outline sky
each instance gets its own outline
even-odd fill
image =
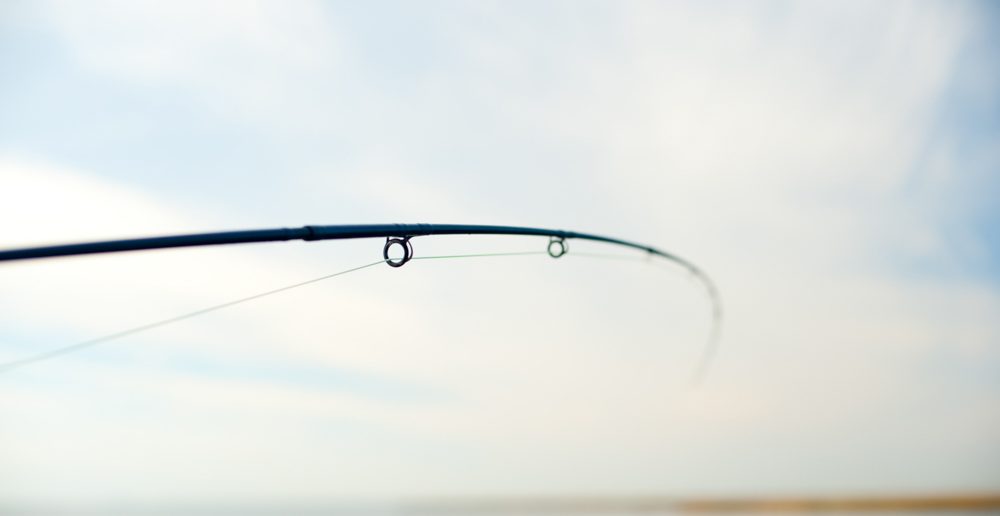
[[[0,247],[175,233],[313,224],[420,222],[519,225],[584,231],[648,243],[690,259],[715,278],[726,312],[719,352],[704,383],[690,383],[710,325],[707,297],[683,270],[611,247],[573,241],[567,255],[414,261],[399,269],[377,266],[0,375],[0,506],[59,503],[311,503],[483,496],[857,494],[993,491],[1000,489],[1000,167],[1000,12],[989,2],[237,2],[63,2],[7,0],[0,7]],[[0,267],[0,359],[7,361],[381,259],[381,241],[365,240],[232,246],[10,263]],[[545,250],[544,238],[468,236],[414,239],[415,256]],[[616,253],[622,260],[587,257],[586,253]]]

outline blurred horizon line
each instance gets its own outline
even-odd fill
[[[554,510],[577,513],[605,511],[646,512],[670,510],[684,512],[755,512],[759,511],[778,512],[838,511],[979,510],[1000,509],[1000,490],[990,492],[940,492],[933,494],[854,495],[848,494],[833,495],[761,496],[627,496],[499,497],[432,502],[408,507],[419,511],[438,512],[490,512],[536,510]]]
[[[808,512],[951,511],[983,511],[1000,509],[1000,489],[990,492],[939,492],[934,494],[779,496],[665,496],[643,495],[596,496],[542,495],[527,496],[433,497],[388,500],[310,502],[278,501],[237,503],[200,501],[160,503],[150,501],[133,503],[60,505],[59,510],[70,510],[80,514],[99,513],[112,508],[135,514],[173,514],[176,510],[191,513],[207,511],[218,514],[232,513],[270,515],[293,511],[297,514],[339,514],[349,512],[388,514],[516,514],[537,512],[567,514],[641,513],[712,513],[729,512],[736,513],[775,512],[798,513]],[[36,505],[22,506],[0,505],[0,509],[18,514],[47,514],[53,507]]]

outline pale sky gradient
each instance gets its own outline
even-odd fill
[[[690,258],[717,279],[727,312],[720,355],[704,386],[688,383],[709,326],[705,295],[681,270],[653,263],[587,259],[572,252],[622,250],[573,242],[570,256],[413,262],[399,270],[376,267],[0,376],[0,504],[129,502],[306,502],[448,496],[557,494],[618,495],[901,493],[1000,489],[1000,99],[1000,11],[976,2],[129,2],[28,2],[0,2],[0,247],[217,229],[378,222],[485,223],[565,228],[646,242]],[[377,260],[381,241],[236,246],[0,265],[0,359],[7,360]],[[543,238],[441,237],[415,240],[416,255],[544,250]]]

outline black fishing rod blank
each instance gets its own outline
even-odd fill
[[[368,225],[314,225],[297,228],[281,228],[190,234],[103,241],[14,249],[0,251],[0,262],[106,253],[204,246],[300,240],[305,241],[386,238],[382,253],[383,261],[392,267],[401,267],[415,257],[411,238],[438,235],[509,235],[549,237],[547,253],[557,259],[569,251],[567,240],[574,239],[595,241],[639,250],[660,257],[683,267],[704,285],[712,305],[712,328],[709,343],[699,367],[698,378],[703,375],[714,354],[721,324],[721,301],[713,281],[694,264],[678,256],[653,247],[616,238],[565,230],[508,226],[445,224],[372,224]],[[402,250],[402,257],[390,257],[390,251],[397,246]]]
[[[550,237],[549,252],[554,257],[562,256],[567,250],[565,239],[576,239],[596,241],[637,249],[675,261],[693,272],[699,270],[692,264],[674,255],[649,246],[614,238],[565,230],[507,226],[442,224],[373,224],[369,225],[327,225],[190,234],[130,239],[101,241],[17,249],[0,251],[0,261],[8,261],[118,252],[202,246],[299,240],[308,241],[371,238],[387,237],[385,252],[393,245],[403,245],[405,260],[388,261],[390,265],[398,267],[412,258],[412,245],[408,242],[411,237],[438,235],[510,235]]]

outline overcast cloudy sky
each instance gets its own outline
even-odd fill
[[[543,494],[761,494],[941,492],[1000,489],[1000,69],[1000,14],[991,3],[957,2],[113,2],[28,2],[0,2],[0,246],[218,229],[375,222],[486,223],[566,228],[646,242],[690,258],[716,277],[728,313],[719,358],[700,389],[689,383],[710,322],[704,293],[677,268],[639,261],[586,259],[572,251],[623,252],[574,241],[570,256],[418,261],[401,268],[375,267],[0,376],[0,504],[139,502],[321,502],[350,499]],[[0,267],[0,359],[11,359],[379,259],[380,241],[179,250],[10,264]],[[415,240],[416,255],[544,250],[544,239],[443,237]]]

